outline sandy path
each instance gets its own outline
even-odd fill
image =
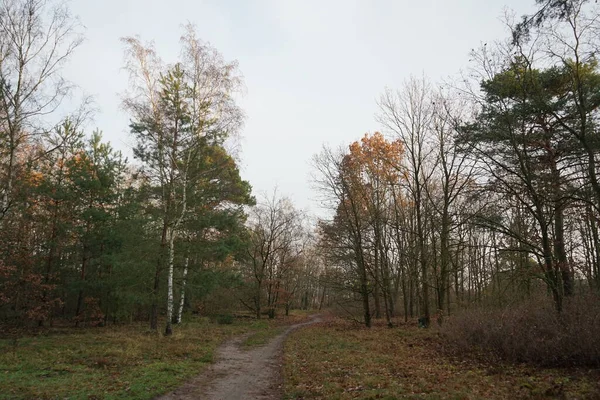
[[[289,333],[298,328],[321,321],[319,316],[313,316],[310,321],[293,325],[287,329],[264,346],[250,350],[241,350],[240,345],[249,335],[239,337],[226,343],[219,348],[217,355],[217,361],[205,372],[171,393],[158,397],[157,400],[189,400],[193,399],[204,400],[234,400],[238,399],[249,400],[273,400],[282,398],[281,354],[283,342]]]

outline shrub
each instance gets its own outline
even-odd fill
[[[492,351],[504,359],[515,362],[528,362],[544,366],[600,366],[600,296],[583,296],[566,300],[563,312],[559,314],[555,311],[551,302],[545,300],[525,303],[501,309],[477,309],[467,310],[449,319],[442,329],[442,335],[452,347],[459,351],[468,351],[477,350]]]
[[[233,315],[229,314],[220,314],[216,316],[216,322],[219,324],[225,324],[230,325],[228,324],[233,324],[234,319]]]

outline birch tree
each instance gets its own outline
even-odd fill
[[[135,156],[143,162],[147,173],[156,189],[156,198],[161,214],[160,255],[157,259],[151,316],[151,329],[157,329],[157,299],[160,277],[164,268],[167,272],[167,312],[166,335],[171,334],[174,311],[174,292],[173,285],[175,257],[175,241],[188,212],[188,190],[205,174],[220,167],[214,163],[208,169],[196,168],[208,149],[217,146],[222,146],[226,139],[237,132],[241,125],[243,114],[234,101],[234,94],[241,84],[235,63],[226,63],[216,50],[200,41],[196,36],[192,26],[187,26],[181,40],[181,61],[171,66],[165,66],[152,45],[145,45],[137,38],[123,38],[127,48],[126,65],[130,72],[132,90],[124,99],[124,106],[131,113],[133,121],[131,127],[136,140]]]

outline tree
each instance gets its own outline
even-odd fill
[[[353,189],[366,205],[365,223],[371,230],[369,237],[372,260],[370,271],[375,284],[374,295],[374,300],[376,304],[376,318],[379,318],[379,292],[383,295],[384,306],[387,323],[391,328],[396,296],[392,283],[391,237],[389,227],[392,214],[389,210],[393,197],[393,186],[402,184],[405,177],[405,172],[401,167],[403,161],[404,151],[402,143],[398,140],[392,141],[386,141],[381,133],[377,132],[370,136],[366,134],[360,142],[355,142],[350,145],[347,157],[348,173],[351,177]]]
[[[381,98],[379,102],[380,112],[378,119],[386,128],[402,142],[406,152],[407,167],[402,165],[396,166],[400,170],[405,170],[408,177],[406,187],[415,208],[416,228],[418,251],[417,255],[421,274],[422,307],[421,311],[424,325],[428,326],[430,321],[429,296],[429,264],[426,246],[425,218],[423,213],[426,199],[426,187],[430,179],[432,172],[430,167],[427,163],[433,154],[428,142],[428,136],[432,129],[434,110],[434,102],[429,84],[424,80],[412,80],[407,82],[402,90],[395,92],[388,90]]]
[[[24,168],[22,152],[26,146],[42,139],[42,135],[49,130],[43,124],[45,117],[53,113],[72,90],[72,86],[61,76],[62,67],[82,41],[77,22],[63,4],[56,4],[49,0],[4,0],[0,6],[0,164],[0,218],[4,218],[12,206],[15,187]]]
[[[206,165],[209,171],[225,166],[231,171],[237,172],[237,167],[230,159],[221,157],[226,163],[222,165],[207,165],[212,149],[222,148],[224,141],[239,130],[241,122],[241,112],[231,97],[240,84],[235,64],[225,63],[217,51],[201,43],[196,37],[192,27],[188,26],[182,40],[182,61],[165,70],[160,60],[151,46],[145,46],[136,38],[123,38],[127,46],[127,65],[130,71],[133,91],[123,103],[133,116],[132,131],[138,143],[135,154],[145,165],[152,184],[156,189],[161,212],[161,227],[160,244],[162,251],[157,261],[153,297],[157,297],[160,278],[163,270],[167,269],[167,320],[166,333],[171,335],[174,310],[174,282],[175,242],[189,211],[189,190],[208,173],[197,166]],[[217,192],[217,200],[204,205],[215,207],[228,200],[226,192]],[[157,304],[155,299],[151,312],[151,328],[157,329]],[[249,185],[243,184],[243,202],[249,202]]]
[[[193,271],[203,265],[210,265],[225,263],[229,260],[242,260],[248,243],[248,235],[244,224],[247,217],[244,206],[254,205],[255,201],[251,194],[251,186],[241,178],[235,161],[222,146],[206,146],[196,159],[190,170],[190,175],[199,177],[188,188],[188,206],[189,212],[182,224],[182,237],[185,243],[185,256],[183,262],[184,266],[181,278],[178,313],[173,317],[176,323],[180,322],[183,309],[188,270]]]
[[[313,164],[317,172],[314,181],[318,190],[322,193],[325,204],[332,208],[334,215],[332,221],[322,221],[320,225],[321,246],[329,252],[329,259],[337,264],[352,266],[348,286],[360,295],[362,301],[363,321],[366,327],[370,327],[372,318],[369,298],[373,290],[368,280],[367,249],[368,223],[364,217],[366,209],[365,199],[360,192],[360,182],[354,170],[352,159],[341,149],[336,153],[325,146],[321,153],[313,157]]]
[[[70,161],[68,174],[72,184],[72,191],[76,202],[74,218],[79,258],[78,266],[79,280],[74,285],[77,289],[77,299],[75,313],[76,326],[83,318],[83,309],[86,302],[94,306],[104,295],[103,290],[98,293],[89,293],[93,287],[103,286],[102,278],[110,273],[110,266],[106,259],[118,248],[118,242],[114,237],[113,229],[116,218],[115,212],[118,204],[119,190],[124,174],[125,165],[120,152],[115,152],[108,143],[102,143],[102,134],[96,130],[91,136],[86,144]],[[91,278],[97,281],[92,284],[87,283]],[[96,318],[104,318],[100,311]]]
[[[433,146],[435,146],[435,169],[431,179],[438,184],[425,186],[427,196],[432,208],[439,219],[439,262],[433,264],[436,273],[437,305],[438,312],[443,313],[445,306],[449,307],[450,276],[452,268],[452,254],[453,246],[452,233],[460,222],[457,216],[460,209],[461,198],[466,192],[473,181],[474,167],[467,154],[461,150],[456,140],[461,122],[468,105],[454,101],[446,95],[440,93],[436,99],[432,125]],[[435,265],[439,265],[439,269]]]
[[[543,97],[555,96],[557,81],[552,70],[542,71],[531,69],[528,64],[517,60],[507,69],[499,72],[490,79],[481,83],[485,101],[477,122],[466,129],[464,139],[468,140],[476,158],[482,160],[488,173],[493,177],[492,183],[519,202],[535,220],[541,237],[540,248],[533,241],[520,236],[523,242],[543,260],[546,281],[553,295],[557,310],[562,310],[562,295],[572,293],[571,280],[564,243],[564,209],[570,197],[564,175],[573,154],[571,143],[563,133],[561,125],[553,118],[552,114],[536,106],[541,102],[548,103]],[[554,242],[550,227],[554,228]],[[511,231],[504,228],[506,234]]]
[[[246,258],[249,281],[253,283],[253,293],[254,309],[257,319],[261,318],[263,301],[266,297],[266,302],[269,318],[274,318],[276,308],[280,299],[280,295],[284,289],[290,271],[299,260],[304,251],[306,235],[304,225],[304,217],[302,213],[294,208],[293,204],[286,198],[277,198],[275,192],[273,197],[269,198],[253,207],[250,213],[249,226],[249,246],[247,250]]]

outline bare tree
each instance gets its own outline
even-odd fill
[[[420,266],[422,298],[422,316],[424,324],[428,327],[430,318],[428,264],[426,244],[425,219],[423,212],[426,199],[426,187],[433,171],[429,159],[432,155],[431,137],[434,112],[434,102],[431,88],[425,79],[418,80],[413,78],[400,90],[396,91],[388,90],[382,95],[379,101],[380,112],[378,119],[390,133],[402,141],[406,150],[406,171],[408,175],[406,187],[415,206],[416,230],[418,241],[418,262]],[[397,166],[400,170],[405,171],[405,166]]]
[[[460,222],[457,217],[461,198],[465,193],[472,182],[475,170],[475,164],[469,160],[468,155],[460,149],[456,140],[459,127],[470,116],[466,115],[469,109],[467,104],[451,98],[447,94],[439,93],[435,100],[435,108],[432,122],[433,136],[433,143],[435,147],[435,163],[433,180],[437,183],[424,186],[430,204],[435,213],[439,218],[439,262],[434,265],[437,275],[437,304],[438,312],[443,313],[446,304],[449,307],[448,297],[450,288],[451,256],[453,247],[452,238],[453,231]],[[432,190],[434,186],[440,190]]]
[[[4,217],[11,207],[14,188],[19,171],[19,153],[28,141],[38,139],[49,130],[44,127],[44,118],[53,113],[72,90],[73,86],[61,76],[62,67],[83,40],[77,21],[63,3],[57,3],[50,0],[3,0],[0,4],[0,165],[0,218]]]
[[[278,198],[276,192],[271,196],[251,209],[249,221],[250,237],[250,244],[247,251],[247,259],[249,274],[254,285],[253,301],[257,319],[261,317],[263,300],[265,296],[270,318],[273,318],[281,289],[286,285],[283,280],[302,254],[306,243],[306,231],[303,223],[305,219],[303,213],[293,207],[292,203],[286,198]]]

